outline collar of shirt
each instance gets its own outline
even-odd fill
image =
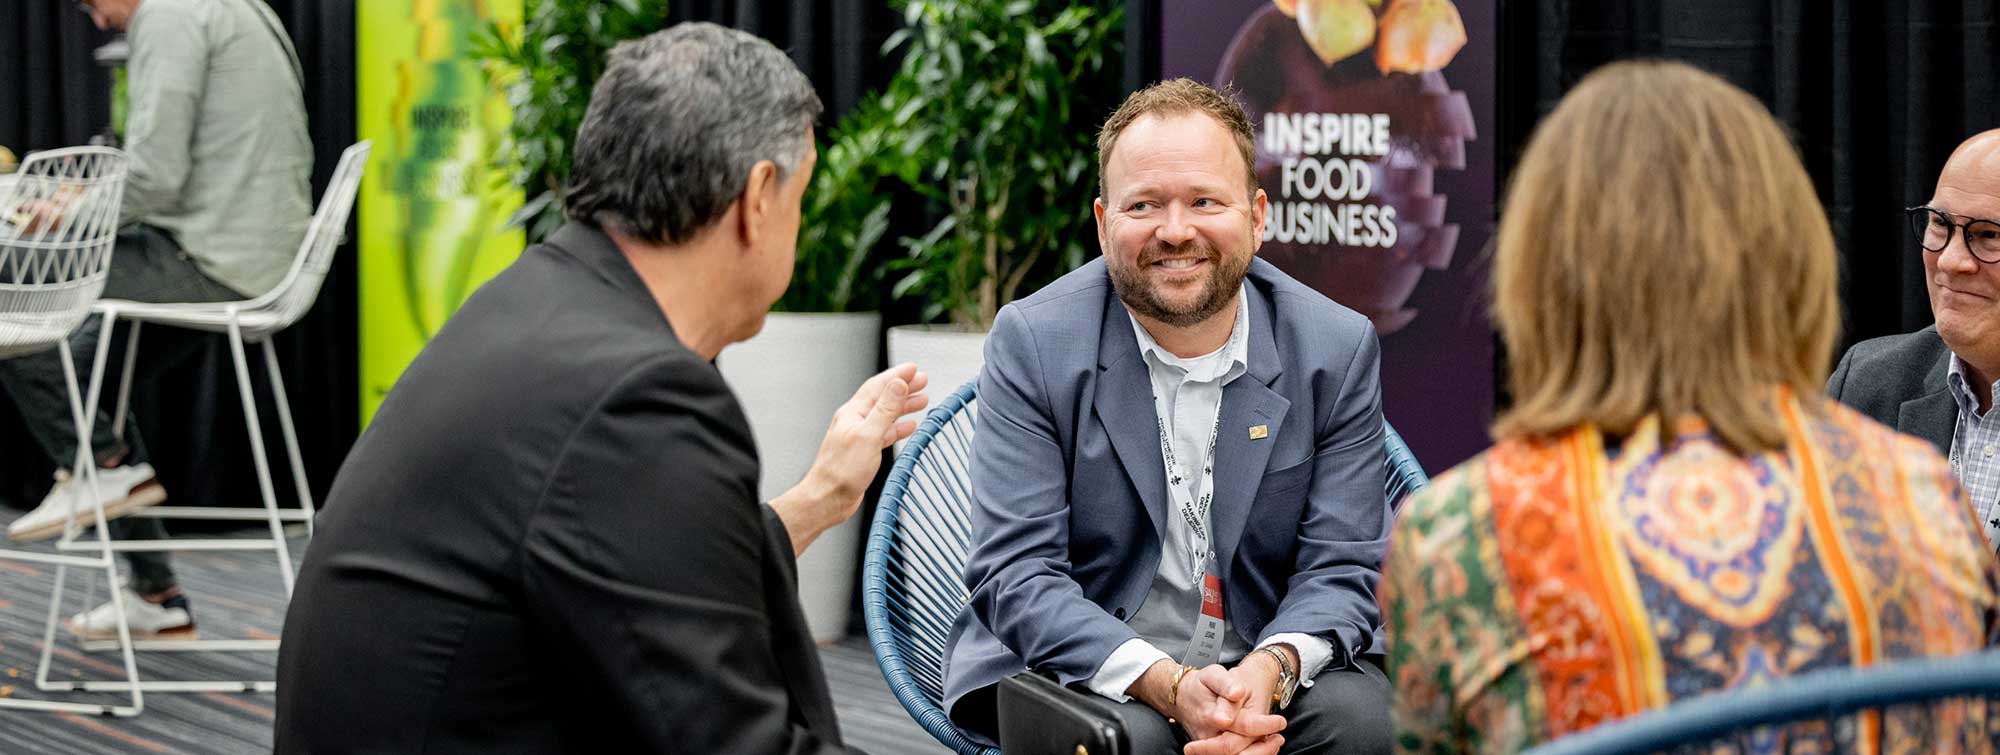
[[[1969,367],[1953,352],[1948,362],[1947,387],[1958,406],[1961,416],[1968,417],[1978,417],[1979,402],[1968,381]],[[2000,394],[2000,380],[1996,380],[1989,388],[1989,396]]]
[[[1134,330],[1141,353],[1155,371],[1165,366],[1178,371],[1185,380],[1192,382],[1219,382],[1225,385],[1247,371],[1247,351],[1248,307],[1246,293],[1243,286],[1239,285],[1234,326],[1224,346],[1211,354],[1189,358],[1181,358],[1162,348],[1128,310],[1128,317]]]

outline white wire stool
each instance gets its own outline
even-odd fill
[[[57,553],[14,549],[0,550],[0,559],[55,565],[54,594],[61,593],[71,567],[103,570],[107,580],[116,582],[117,566],[97,485],[96,464],[89,444],[92,419],[100,385],[97,379],[109,351],[108,326],[95,351],[88,397],[81,396],[68,336],[85,320],[103,290],[116,235],[128,168],[126,154],[110,148],[82,147],[32,153],[15,176],[0,188],[0,360],[56,349],[61,360],[77,442],[73,479],[80,481],[93,502],[88,512],[80,512],[72,495],[63,536]],[[127,681],[123,690],[130,692],[130,705],[0,698],[0,708],[132,716],[144,711],[135,655],[121,595],[114,594],[111,603],[119,625],[118,640],[111,644],[122,652]],[[37,687],[47,690],[63,688],[48,679],[60,602],[52,597],[36,675]],[[88,513],[98,537],[86,543],[75,539]],[[95,552],[87,556],[59,551]]]
[[[251,300],[213,303],[151,303],[109,299],[98,301],[93,310],[102,316],[108,343],[111,324],[121,319],[130,322],[112,426],[122,435],[127,415],[141,329],[144,323],[220,333],[227,335],[263,505],[262,509],[189,506],[156,506],[128,514],[133,517],[267,522],[269,537],[203,539],[109,540],[111,551],[271,551],[276,559],[287,600],[294,589],[295,569],[284,529],[286,522],[304,522],[307,538],[312,532],[314,509],[286,391],[270,338],[301,318],[312,306],[346,227],[371,144],[364,140],[345,149],[285,278],[270,291]],[[247,343],[260,343],[293,479],[296,507],[280,507],[277,500],[245,349]],[[275,652],[281,639],[164,639],[131,641],[132,649],[142,652]],[[274,692],[275,679],[193,680],[136,682],[139,689],[154,692]],[[129,686],[123,681],[50,682],[50,690],[121,691]],[[118,642],[84,641],[85,650],[101,651],[119,648]],[[66,537],[57,545],[60,550],[85,550],[90,544]],[[87,587],[85,605],[94,600],[95,583]],[[52,604],[61,598],[60,582]],[[93,369],[102,370],[102,358]],[[100,375],[92,374],[93,387]]]

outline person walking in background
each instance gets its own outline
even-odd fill
[[[125,136],[130,168],[120,216],[126,225],[116,240],[102,296],[144,302],[214,302],[255,298],[282,281],[311,220],[310,177],[313,157],[304,110],[300,64],[277,16],[259,0],[79,0],[98,28],[125,30],[130,47]],[[0,387],[15,401],[29,429],[59,470],[56,483],[38,507],[12,522],[7,535],[15,541],[43,540],[59,535],[67,524],[71,497],[86,496],[83,485],[67,477],[78,450],[60,357],[53,351],[0,362]],[[167,537],[160,519],[117,519],[166,500],[131,417],[120,434],[107,412],[98,411],[89,443],[99,465],[98,489],[115,538],[151,541]],[[195,637],[193,614],[165,552],[129,552],[123,600],[133,639]],[[139,367],[147,376],[184,359],[215,336],[155,327],[140,340]],[[67,627],[89,641],[116,638],[115,614],[109,602],[70,618]],[[70,349],[84,361],[96,348],[101,328],[95,316],[72,333]],[[46,206],[30,209],[45,222],[65,208]]]
[[[1756,100],[1715,76],[1675,62],[1630,62],[1606,66],[1583,80],[1539,126],[1514,177],[1498,234],[1493,271],[1493,313],[1509,355],[1512,405],[1495,423],[1495,446],[1441,476],[1402,505],[1384,566],[1382,592],[1399,751],[1507,753],[1690,697],[1820,670],[1978,651],[1993,642],[2000,571],[1945,462],[1928,443],[1902,435],[1818,394],[1839,326],[1833,237],[1812,185],[1782,130]],[[1779,727],[1787,752],[1993,751],[1983,699],[1908,706]]]

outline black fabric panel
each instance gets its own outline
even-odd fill
[[[109,121],[110,74],[93,62],[91,51],[112,37],[93,28],[89,18],[75,9],[73,3],[44,0],[18,0],[0,9],[0,72],[0,82],[0,143],[22,157],[28,151],[83,144]]]
[[[1124,7],[1124,45],[1123,88],[1126,93],[1137,91],[1157,79],[1161,64],[1159,0],[1126,0]],[[1105,106],[1107,113],[1114,106],[1107,102]]]
[[[868,90],[882,86],[893,72],[893,61],[885,60],[880,49],[890,34],[902,26],[900,17],[885,0],[675,0],[668,5],[669,22],[705,21],[753,32],[785,50],[810,79],[826,105],[827,116],[822,122],[831,124],[838,115],[852,108]]]
[[[1931,321],[1918,252],[1905,231],[1900,209],[1929,200],[1940,167],[1956,145],[1972,133],[2000,126],[2000,80],[1993,76],[2000,37],[1993,0],[1775,0],[1747,3],[1736,0],[1503,0],[1501,38],[1502,101],[1498,105],[1502,177],[1518,158],[1534,124],[1570,87],[1598,65],[1620,59],[1662,57],[1683,60],[1720,74],[1763,100],[1792,133],[1828,214],[1843,259],[1844,346],[1868,337],[1917,330]]]

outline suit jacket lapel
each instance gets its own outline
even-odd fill
[[[1275,343],[1269,301],[1254,284],[1243,289],[1249,298],[1248,364],[1246,373],[1225,386],[1219,418],[1214,463],[1214,495],[1210,517],[1215,537],[1215,551],[1225,579],[1229,576],[1230,567],[1248,519],[1250,506],[1281,433],[1291,402],[1270,387],[1284,371]],[[1255,425],[1265,425],[1269,434],[1265,438],[1252,440],[1248,430]]]
[[[1093,408],[1107,432],[1118,457],[1149,515],[1157,542],[1164,542],[1167,511],[1164,468],[1149,371],[1140,353],[1129,317],[1115,293],[1107,289],[1106,304],[1100,336],[1099,364],[1101,372]]]
[[[1901,403],[1897,423],[1898,431],[1928,440],[1943,454],[1949,454],[1956,425],[1958,407],[1948,388],[1946,377],[1950,355],[1948,351],[1932,366],[1923,383],[1927,394]]]

